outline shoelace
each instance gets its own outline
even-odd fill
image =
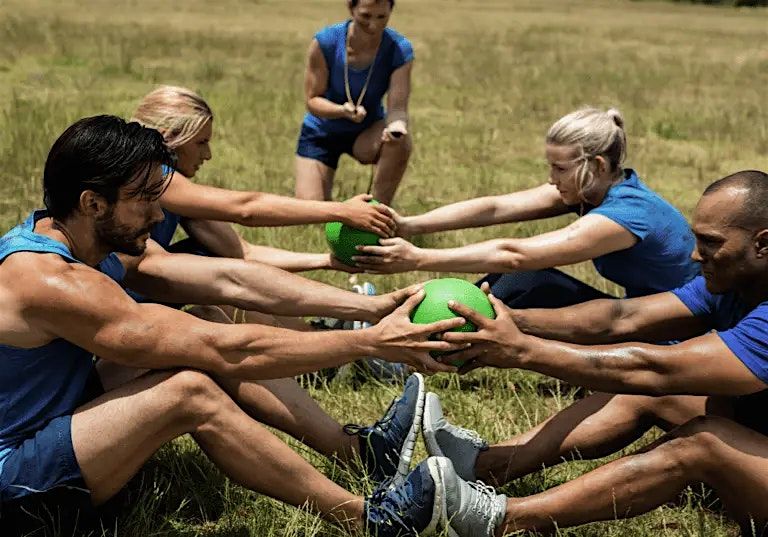
[[[495,488],[479,480],[475,482],[468,482],[467,485],[478,492],[473,494],[469,509],[475,513],[482,517],[488,516],[489,513],[493,513],[494,502],[496,499],[496,492]],[[486,529],[487,535],[493,535],[498,522],[496,515],[488,518],[488,524]]]
[[[379,485],[379,486],[373,493],[368,501],[369,509],[369,513],[373,510],[379,519],[374,521],[380,523],[384,520],[387,525],[396,527],[400,525],[400,529],[410,532],[409,534],[416,535],[414,529],[403,519],[404,513],[411,505],[418,505],[414,498],[412,484],[407,481],[400,486],[395,488],[391,488],[392,479],[388,479]]]
[[[344,432],[349,435],[362,435],[378,428],[379,430],[384,431],[389,429],[388,425],[393,421],[394,412],[391,412],[394,406],[400,399],[395,398],[391,402],[386,411],[383,418],[377,421],[372,426],[363,426],[356,424],[347,424],[343,426]]]

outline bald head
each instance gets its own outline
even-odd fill
[[[730,175],[716,181],[707,187],[703,194],[705,196],[729,190],[734,194],[740,194],[739,198],[741,202],[739,206],[733,208],[733,212],[730,216],[732,224],[749,229],[768,228],[768,174],[757,170],[745,170]]]

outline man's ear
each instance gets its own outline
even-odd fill
[[[108,204],[105,198],[101,195],[91,190],[84,190],[81,194],[79,200],[79,210],[85,215],[96,217],[103,216],[108,210]]]
[[[768,257],[768,229],[764,229],[759,231],[755,234],[754,241],[756,252],[757,258]]]

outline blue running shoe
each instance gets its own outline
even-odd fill
[[[410,465],[416,441],[421,425],[424,408],[425,389],[424,378],[420,373],[414,373],[408,378],[401,396],[391,403],[383,418],[367,427],[351,424],[344,425],[344,430],[347,434],[359,436],[361,458],[368,473],[375,482],[393,479],[393,483],[397,484],[408,475]]]
[[[393,487],[389,482],[383,483],[365,502],[365,517],[367,534],[377,537],[401,537],[433,534],[440,522],[446,520],[444,487],[440,479],[441,475],[432,458],[422,462],[398,485]]]

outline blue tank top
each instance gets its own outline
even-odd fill
[[[2,462],[9,450],[46,425],[51,419],[72,413],[80,405],[87,379],[93,368],[92,353],[62,339],[56,339],[45,345],[34,348],[21,348],[0,344],[0,473],[2,469]],[[0,263],[16,252],[56,253],[68,262],[79,263],[64,244],[34,232],[35,222],[47,216],[47,211],[35,211],[21,224],[15,227],[0,239]],[[119,283],[123,280],[126,270],[113,252],[98,266],[98,270]]]
[[[413,48],[408,39],[393,29],[385,28],[377,54],[372,65],[364,69],[349,68],[349,82],[352,99],[357,102],[371,68],[373,68],[368,88],[361,104],[368,111],[364,121],[358,124],[346,119],[325,119],[317,117],[308,112],[305,114],[303,124],[321,134],[351,134],[361,132],[375,122],[386,117],[382,100],[389,88],[391,73],[414,59]],[[323,96],[334,103],[342,104],[347,101],[344,79],[344,65],[346,57],[346,37],[350,20],[323,28],[315,35],[328,68],[328,79],[327,88]]]
[[[671,290],[681,286],[696,277],[700,272],[699,264],[691,260],[691,254],[695,245],[695,238],[683,214],[641,181],[634,170],[626,168],[624,180],[610,188],[601,204],[589,210],[587,214],[598,214],[608,218],[622,226],[638,238],[638,242],[632,247],[595,258],[593,262],[596,269],[602,276],[624,287],[628,298],[642,296]]]

